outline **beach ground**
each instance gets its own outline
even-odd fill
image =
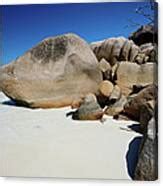
[[[0,176],[12,176],[35,177],[53,177],[76,178],[117,179],[131,179],[131,175],[134,168],[140,142],[141,135],[127,127],[137,125],[137,123],[133,121],[117,121],[110,117],[105,115],[106,122],[102,123],[99,121],[75,121],[70,118],[72,117],[66,117],[66,113],[72,110],[69,107],[57,109],[32,109],[16,106],[2,93],[0,93],[0,172]]]

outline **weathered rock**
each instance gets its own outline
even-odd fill
[[[116,72],[117,74],[117,70],[119,66],[119,63],[116,63],[116,64],[112,66],[112,81],[115,81],[117,79],[116,74],[117,76]]]
[[[76,120],[96,120],[101,119],[103,115],[103,111],[97,102],[95,95],[91,94],[88,94],[85,98],[83,103],[80,106],[77,111],[74,112],[72,118]]]
[[[109,98],[109,100],[113,103],[120,99],[121,95],[121,90],[118,85],[115,85],[111,94]]]
[[[81,38],[74,34],[66,34],[61,36],[49,38],[44,40],[39,44],[35,47],[28,51],[23,55],[10,64],[0,68],[0,89],[10,98],[14,100],[18,103],[32,107],[40,107],[44,108],[53,107],[60,107],[70,105],[74,99],[77,99],[85,95],[90,92],[94,93],[97,92],[99,83],[102,81],[102,75],[98,67],[98,62],[95,56],[87,43]]]
[[[140,46],[141,45],[145,43],[157,43],[158,41],[158,37],[157,30],[154,26],[150,25],[143,25],[145,26],[141,26],[138,30],[131,34],[132,35],[128,38],[134,41],[136,45]]]
[[[153,118],[151,118],[147,126],[147,133],[144,135],[140,148],[139,156],[135,171],[134,176],[134,180],[155,181],[158,177],[158,139],[156,130],[156,126],[155,119]]]
[[[110,64],[112,66],[118,62],[119,61],[129,61],[134,62],[136,58],[140,51],[141,52],[139,47],[134,44],[134,42],[123,37],[120,37],[116,38],[112,38],[97,42],[95,42],[91,44],[91,48],[99,61],[103,58],[107,60]]]
[[[103,57],[100,61],[98,67],[99,65],[99,67],[102,72],[106,72],[107,70],[111,70],[111,66],[108,61],[106,61]]]
[[[71,107],[72,109],[79,108],[82,103],[83,103],[84,99],[84,97],[79,97],[81,98],[75,99],[73,100],[71,104]]]
[[[148,55],[147,57],[144,53],[140,53],[136,56],[135,61],[136,63],[140,65],[148,61],[149,57],[148,59]]]
[[[91,48],[95,54],[97,58],[99,61],[103,58],[107,60],[108,61],[110,61],[111,51],[112,53],[112,48],[114,44],[114,43],[116,40],[116,38],[111,38],[101,41],[99,41],[91,43]]]
[[[129,116],[134,119],[139,121],[140,119],[140,113],[142,105],[146,104],[149,101],[158,99],[157,98],[157,87],[155,85],[152,85],[148,86],[142,90],[135,96],[133,97],[129,100],[128,101],[125,105],[124,108],[124,112]]]
[[[137,54],[138,56],[140,52],[141,54],[140,48],[137,46],[133,44],[132,44],[129,55],[129,60],[128,61],[134,62],[136,60]]]
[[[147,44],[142,44],[140,47],[140,48],[143,54],[144,53],[147,57],[148,55],[148,61],[151,62],[157,62],[157,48],[156,44],[152,43],[145,43]]]
[[[115,64],[116,64],[117,61],[119,61],[119,59],[121,56],[120,57],[122,49],[126,40],[124,37],[119,37],[118,39],[117,37],[112,47],[110,55],[110,59],[109,60],[112,66]],[[109,43],[108,44],[109,46]]]
[[[125,62],[121,62],[116,72],[116,83],[121,89],[123,94],[125,95],[129,95],[132,91],[133,85],[138,85],[145,86],[149,84],[151,84],[156,81],[155,75],[156,69],[156,64],[154,63],[148,63],[140,65],[139,65],[135,63]]]
[[[112,80],[112,68],[110,64],[109,65],[109,61],[108,63],[104,58],[102,58],[99,63],[99,68],[101,71],[103,75],[103,80]]]
[[[112,92],[114,87],[112,83],[110,81],[104,80],[106,81],[102,81],[99,86],[99,88],[100,94],[101,94],[106,97],[109,97],[110,96]]]
[[[140,118],[139,123],[140,121],[140,127],[142,132],[146,132],[145,131],[147,127],[147,125],[149,121],[153,116],[154,118],[155,112],[155,100],[151,100],[147,102],[141,106],[140,111]]]
[[[102,81],[104,82],[100,83],[104,85],[101,85],[105,87],[102,87],[102,91],[105,93],[101,93],[101,91],[99,91],[99,93],[95,96],[97,96],[97,100],[101,107],[104,108],[106,106],[112,105],[113,104],[118,100],[119,100],[121,96],[121,91],[120,89],[116,84],[113,88],[111,83],[111,89],[110,89],[109,85],[110,87],[110,83],[107,85],[105,85],[105,83],[107,84],[106,82]],[[107,90],[108,88],[108,92]],[[112,89],[112,91],[110,90]],[[107,95],[109,96],[106,96]]]
[[[123,61],[128,61],[130,57],[130,51],[132,50],[130,50],[133,44],[133,41],[129,40],[126,40],[123,46],[123,48],[121,54],[120,60]]]
[[[105,114],[113,116],[117,115],[123,111],[124,107],[124,106],[127,102],[127,98],[123,95],[122,94],[121,98],[112,105],[108,106],[109,107],[105,110]]]

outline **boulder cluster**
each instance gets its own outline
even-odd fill
[[[155,118],[157,106],[157,39],[155,40],[156,35],[149,24],[142,27],[134,33],[128,38],[120,37],[107,39],[89,44],[81,38],[75,34],[67,34],[55,37],[47,38],[11,63],[0,68],[0,90],[4,92],[7,96],[18,104],[33,108],[54,108],[58,107],[71,106],[72,109],[76,109],[72,114],[72,119],[83,120],[93,120],[102,119],[104,113],[118,119],[132,119],[140,122],[140,129],[143,134],[143,140],[141,145],[139,159],[135,171],[134,179],[141,180],[153,180],[157,178],[157,167],[156,163],[157,155],[157,122]]]

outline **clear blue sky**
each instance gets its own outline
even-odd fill
[[[142,2],[129,2],[125,3],[101,3],[67,4],[36,5],[25,5],[1,6],[0,11],[2,14],[2,24],[0,25],[2,30],[2,52],[0,55],[0,59],[3,64],[8,63],[16,58],[45,38],[51,36],[53,36],[71,32],[75,33],[79,35],[89,42],[95,41],[115,36],[122,36],[129,37],[127,36],[137,28],[135,27],[131,27],[125,28],[125,26],[129,24],[128,19],[132,19],[137,22],[141,24],[146,24],[148,21],[141,16],[134,13],[135,9],[143,4]]]

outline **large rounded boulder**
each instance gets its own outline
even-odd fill
[[[82,39],[78,36],[74,34],[66,34],[60,36],[48,38],[44,40],[35,47],[31,49],[24,54],[8,65],[4,66],[0,68],[0,89],[10,98],[15,101],[19,104],[24,105],[35,108],[39,107],[44,108],[57,107],[61,107],[71,105],[74,100],[84,96],[88,93],[97,93],[99,83],[102,81],[102,75],[100,70],[98,67],[98,62],[94,54],[87,43]]]

